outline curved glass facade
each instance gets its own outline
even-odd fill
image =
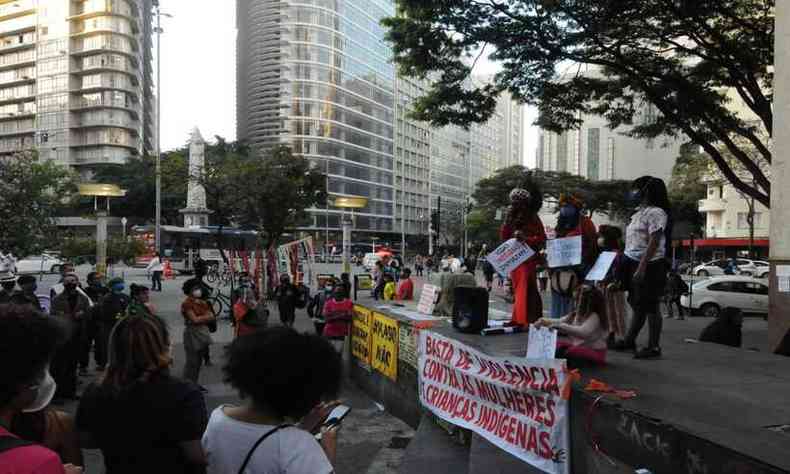
[[[376,0],[299,0],[288,2],[273,0],[238,0],[238,137],[247,140],[254,146],[263,148],[282,143],[290,145],[296,153],[309,158],[320,169],[328,171],[329,189],[332,194],[365,196],[370,199],[368,207],[359,211],[356,228],[363,231],[394,231],[394,93],[395,71],[389,60],[391,51],[384,41],[385,30],[380,24],[381,19],[395,14],[394,1]],[[340,213],[316,208],[309,226],[315,229],[340,228]]]

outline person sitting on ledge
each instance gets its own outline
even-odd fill
[[[601,291],[590,285],[586,284],[579,287],[576,293],[576,310],[559,319],[543,318],[537,321],[536,325],[559,330],[560,336],[558,337],[556,357],[575,362],[590,362],[601,365],[605,364],[607,347],[606,340],[608,332],[605,300]]]
[[[742,324],[743,318],[741,309],[733,307],[728,307],[723,309],[721,313],[718,317],[702,330],[699,339],[700,342],[708,342],[735,347],[741,347],[742,341]]]

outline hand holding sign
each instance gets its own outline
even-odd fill
[[[546,327],[540,327],[533,325],[530,327],[526,359],[554,359],[556,350],[557,338],[557,331]]]
[[[549,268],[557,268],[574,266],[581,264],[582,258],[582,235],[570,237],[547,240],[547,256]]]

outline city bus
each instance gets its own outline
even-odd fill
[[[175,273],[192,273],[194,269],[194,264],[199,258],[211,265],[222,268],[224,260],[219,249],[225,250],[226,257],[230,258],[229,251],[246,251],[253,257],[256,246],[257,232],[227,227],[218,227],[214,226],[190,228],[162,225],[161,230],[161,241],[162,257],[169,260]],[[155,226],[151,225],[136,226],[131,229],[131,236],[143,242],[146,248],[146,253],[135,260],[134,266],[145,267],[154,256],[155,248]]]

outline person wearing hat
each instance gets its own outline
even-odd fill
[[[63,282],[64,290],[52,301],[51,315],[63,322],[68,331],[65,343],[60,346],[57,351],[51,367],[52,374],[57,384],[56,398],[60,399],[64,398],[73,400],[77,398],[77,372],[81,346],[86,330],[86,325],[90,309],[89,298],[83,293],[77,291],[79,279],[76,273],[69,273],[64,276]]]
[[[36,293],[37,287],[37,281],[34,275],[23,275],[18,278],[17,282],[21,290],[16,292],[12,295],[11,302],[12,304],[21,305],[30,305],[32,309],[39,312],[44,312]]]
[[[100,372],[104,371],[107,361],[108,347],[110,332],[117,321],[125,316],[127,308],[129,304],[129,297],[124,293],[125,287],[125,281],[121,278],[117,277],[110,280],[108,285],[111,291],[100,300],[98,312],[96,310],[96,351],[95,356],[97,364],[97,371]]]
[[[72,263],[67,262],[63,264],[62,269],[60,281],[50,288],[50,301],[54,301],[56,297],[62,293],[65,289],[64,282],[67,274],[75,274],[75,269]],[[88,296],[82,288],[79,283],[76,291],[86,297],[87,297],[91,307],[95,301]]]
[[[16,283],[17,279],[16,275],[9,271],[0,272],[0,304],[6,304],[10,303],[16,287]]]
[[[542,301],[538,290],[537,279],[538,253],[545,247],[546,237],[544,225],[538,215],[538,211],[542,205],[542,194],[536,189],[531,192],[525,189],[518,188],[511,190],[510,197],[511,206],[508,210],[506,219],[500,231],[501,240],[516,239],[527,244],[536,254],[519,265],[510,275],[513,287],[514,301],[511,324],[521,326],[526,326],[542,317]]]

